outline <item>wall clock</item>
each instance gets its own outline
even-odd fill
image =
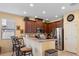
[[[67,22],[68,20],[70,22],[74,20],[74,15],[73,14],[69,14],[67,18]]]

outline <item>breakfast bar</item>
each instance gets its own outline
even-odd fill
[[[34,38],[25,39],[28,41],[26,41],[27,45],[27,46],[32,48],[32,52],[34,56],[44,56],[45,54],[45,50],[51,49],[55,49],[55,39],[40,39]]]

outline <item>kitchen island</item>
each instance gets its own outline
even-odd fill
[[[32,38],[28,38],[30,39],[26,39],[27,46],[32,48],[33,57],[34,56],[44,56],[45,54],[45,50],[51,49],[55,49],[55,39],[42,39]]]

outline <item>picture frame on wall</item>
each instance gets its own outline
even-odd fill
[[[17,26],[17,30],[20,30],[20,26]]]

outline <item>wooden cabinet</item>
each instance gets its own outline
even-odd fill
[[[61,20],[62,21],[57,21],[56,24],[57,27],[61,27],[63,25],[63,21]]]
[[[52,31],[53,27],[52,23],[51,23],[47,26],[49,26],[49,33]]]
[[[43,32],[49,33],[54,29],[62,25],[62,20],[60,21],[49,23],[48,24],[44,23],[40,20],[33,21],[31,20],[27,20],[29,21],[25,21],[25,32],[28,33],[36,33],[36,29],[39,28],[43,29],[45,31]]]
[[[39,20],[36,20],[35,24],[36,22],[36,28],[40,28],[43,29],[43,22]]]
[[[26,21],[25,24],[25,32],[28,33],[35,33],[36,31],[36,25],[35,21]]]
[[[25,21],[25,32],[28,33],[36,33],[36,29],[38,28],[42,28],[43,30],[43,22],[38,20],[36,21],[28,20],[30,21]]]
[[[49,29],[48,24],[44,23],[43,22],[43,26],[44,32],[48,33],[49,31]]]
[[[25,21],[25,32],[27,33],[31,32],[31,28],[32,26],[31,21]]]
[[[31,21],[31,32],[35,33],[36,31],[36,21]]]
[[[48,26],[48,31],[49,33],[54,29],[62,26],[63,25],[62,20],[60,21],[58,21],[50,23],[46,26]]]

